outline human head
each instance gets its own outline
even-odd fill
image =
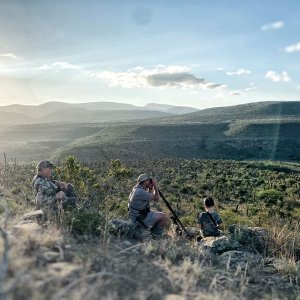
[[[140,175],[139,176],[137,179],[137,183],[146,187],[148,187],[150,183],[151,177],[144,173]]]
[[[49,161],[47,160],[43,160],[39,162],[36,167],[37,171],[38,174],[44,177],[49,178],[51,177],[53,168],[54,167],[52,163]]]
[[[207,197],[204,199],[204,203],[205,207],[210,208],[214,206],[214,204],[215,206],[214,201],[212,197]]]

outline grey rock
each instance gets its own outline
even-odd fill
[[[36,223],[41,223],[45,222],[47,218],[46,217],[45,213],[41,210],[37,210],[29,212],[24,215],[23,215],[22,219],[25,220],[32,220],[38,222]]]
[[[78,265],[70,263],[64,262],[55,262],[57,263],[49,264],[48,267],[48,273],[49,275],[54,277],[55,278],[62,278],[77,274],[82,268]]]
[[[262,263],[263,259],[263,257],[262,256],[258,254],[254,254],[247,251],[245,251],[231,250],[224,253],[219,256],[219,264],[224,267],[232,269],[237,269],[238,267],[242,270],[245,270],[246,268],[250,268],[254,266],[257,266]]]
[[[252,227],[254,228],[249,227],[241,226],[234,224],[233,224],[228,227],[229,237],[230,241],[234,241],[240,243],[238,244],[242,245],[243,249],[251,252],[260,253],[264,253],[266,249],[267,245],[266,240],[267,242],[267,237],[268,233],[266,229],[265,228],[257,227]]]
[[[222,236],[220,237],[206,237],[201,240],[199,244],[201,247],[209,251],[211,251],[215,254],[221,254],[227,251],[235,250],[241,248],[241,246],[237,241],[233,241],[231,240],[226,236]]]
[[[51,251],[47,251],[43,253],[42,252],[42,257],[46,262],[50,263],[54,262],[58,262],[60,259],[60,254],[57,252]]]
[[[110,223],[110,232],[118,235],[122,235],[126,234],[135,228],[135,225],[134,225],[129,221],[121,219],[113,219]]]
[[[13,231],[12,229],[13,234],[17,235],[21,234],[25,234],[29,232],[41,232],[42,230],[41,226],[35,222],[30,220],[26,220],[28,221],[22,221],[13,227]]]

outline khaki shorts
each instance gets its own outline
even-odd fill
[[[149,228],[153,227],[157,222],[158,218],[158,217],[160,213],[156,211],[150,211],[144,219],[142,219],[143,223]],[[139,224],[139,222],[135,219],[133,222],[136,224]]]

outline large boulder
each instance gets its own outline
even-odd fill
[[[127,238],[130,239],[143,240],[150,237],[151,235],[149,230],[147,230],[141,226],[133,224],[133,223],[127,220],[119,219],[114,219],[110,221],[109,225],[109,229],[110,233],[118,236],[122,236]]]
[[[241,248],[241,246],[237,241],[233,241],[231,240],[226,236],[222,236],[220,237],[206,237],[204,238],[200,241],[199,245],[206,250],[212,251],[215,254],[221,254],[227,251],[235,250]]]
[[[267,229],[259,227],[249,227],[234,224],[230,225],[228,229],[229,237],[230,241],[238,242],[242,247],[243,250],[246,250],[250,252],[259,253],[263,253],[266,251],[267,243],[268,233]]]
[[[266,229],[258,227],[251,228],[234,224],[229,226],[228,231],[228,235],[224,235],[219,237],[205,237],[199,242],[199,246],[207,250],[211,251],[215,254],[221,254],[225,252],[235,250],[242,251],[246,251],[259,254],[265,253],[267,245],[267,241],[268,233]]]

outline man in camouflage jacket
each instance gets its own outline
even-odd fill
[[[78,200],[77,196],[72,185],[57,181],[51,179],[53,168],[53,164],[47,160],[43,160],[38,163],[37,168],[37,173],[33,179],[32,183],[36,201],[37,208],[41,209],[47,213],[49,209],[53,211],[57,210],[59,204],[62,204],[63,208],[70,207],[75,207]]]

